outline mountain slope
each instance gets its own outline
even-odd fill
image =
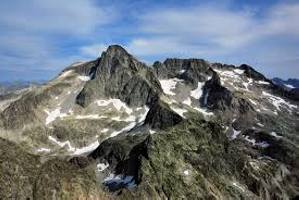
[[[275,77],[277,78],[273,78],[273,82],[281,86],[287,88],[285,89],[290,89],[299,88],[299,80],[297,79],[293,79],[283,80],[279,78]]]
[[[14,145],[4,145],[0,149],[9,152],[16,148],[22,147],[21,157],[15,155],[10,163],[13,167],[17,161],[26,164],[22,157],[32,156],[30,172],[23,171],[19,174],[41,173],[40,177],[34,177],[30,183],[17,179],[2,178],[8,183],[26,185],[47,183],[51,189],[27,189],[26,195],[36,190],[30,198],[39,199],[51,196],[67,199],[97,197],[123,199],[289,199],[299,196],[299,136],[299,101],[293,93],[278,86],[248,65],[235,66],[208,62],[201,59],[167,59],[163,62],[155,62],[151,68],[139,61],[118,45],[112,45],[96,60],[84,63],[77,63],[68,67],[57,77],[46,84],[22,93],[19,97],[8,102],[0,114],[0,136]],[[6,185],[2,190],[3,198],[7,198],[11,193],[10,186]],[[2,166],[1,173],[5,174],[10,170]],[[83,187],[85,183],[90,186],[90,191]],[[62,174],[54,178],[48,174]],[[50,187],[59,188],[54,192]]]

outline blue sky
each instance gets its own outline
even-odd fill
[[[6,0],[0,3],[0,81],[15,80],[43,80],[52,78],[62,69],[75,62],[96,59],[109,44],[121,44],[132,54],[141,60],[150,64],[156,60],[163,60],[168,57],[175,57],[186,58],[193,57],[206,59],[212,62],[221,62],[229,64],[235,64],[248,63],[269,77],[278,76],[284,78],[299,78],[299,1],[277,0],[223,0],[217,1],[169,0],[163,1],[155,0],[149,1],[141,0],[137,1],[127,0],[34,0]]]

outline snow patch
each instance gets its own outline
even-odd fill
[[[123,102],[119,99],[110,99],[108,100],[97,100],[96,102],[98,106],[106,106],[110,104],[114,104],[113,105],[119,112],[122,108],[124,109],[126,113],[130,114],[134,111],[126,105],[127,104]]]
[[[69,76],[73,71],[74,70],[69,70],[65,72],[60,75],[59,78],[63,78]]]
[[[292,89],[296,88],[292,85],[288,84],[284,84],[285,86],[291,89]]]
[[[188,176],[190,172],[188,171],[190,170],[184,170],[183,174],[184,172],[184,175]]]
[[[159,80],[163,91],[164,93],[170,95],[174,96],[175,94],[175,93],[171,91],[173,90],[176,88],[176,84],[179,82],[182,82],[182,80],[175,78],[172,79],[160,80]]]
[[[101,172],[105,170],[105,169],[109,167],[109,164],[107,163],[98,163],[97,166],[97,170]]]
[[[48,115],[46,119],[46,125],[50,124],[51,122],[55,121],[56,118],[63,118],[67,116],[67,114],[65,113],[60,113],[61,108],[59,107],[57,108],[56,109],[52,111],[48,111],[47,109],[44,110]]]
[[[244,187],[239,184],[240,183],[235,182],[232,182],[233,187],[234,186],[243,192],[245,192],[245,189],[243,188]]]
[[[271,132],[270,135],[273,136],[278,139],[282,138],[283,137],[276,134],[278,133],[274,132]]]
[[[135,127],[138,123],[140,123],[144,121],[149,110],[149,108],[145,106],[145,108],[144,106],[145,112],[138,116],[138,120],[137,122],[135,121],[131,123],[130,123],[125,127],[122,129],[118,131],[116,131],[112,133],[111,134],[109,137],[114,137],[123,132],[129,131],[130,130]]]
[[[257,105],[257,103],[251,99],[247,99],[254,105]]]
[[[265,81],[257,81],[258,84],[269,85],[270,85],[270,83]]]
[[[245,136],[245,140],[250,143],[254,146],[257,146],[262,148],[266,148],[270,146],[267,142],[263,141],[261,142],[256,142],[256,140],[255,139],[251,139],[247,136]]]
[[[90,79],[90,77],[88,76],[78,76],[79,79],[83,81],[89,81]]]
[[[69,152],[70,151],[73,152],[73,155],[80,155],[85,153],[90,152],[97,148],[99,146],[99,142],[97,141],[96,141],[85,147],[80,148],[76,148],[72,147],[70,141],[68,140],[64,142],[61,142],[59,141],[55,138],[51,136],[48,136],[48,139],[54,143],[61,147],[67,147]]]
[[[191,102],[192,104],[191,99],[189,96],[187,99],[185,99],[182,103],[187,105],[190,106],[191,106]]]
[[[198,85],[196,89],[191,91],[190,96],[191,96],[196,99],[199,99],[202,95],[202,91],[203,93],[202,88],[204,84],[204,82],[198,82]]]
[[[241,75],[242,74],[244,73],[244,70],[238,69],[234,69],[233,71],[237,74]]]
[[[52,136],[48,136],[48,139],[54,143],[61,147],[63,147],[67,146],[70,152],[71,151],[75,151],[75,148],[72,147],[70,143],[70,141],[61,142],[57,140],[53,137]]]
[[[52,149],[45,148],[41,148],[36,150],[38,151],[36,152],[50,152],[51,150]]]
[[[75,119],[102,119],[107,117],[96,115],[98,114],[91,114],[89,115],[77,115],[76,114]]]
[[[178,72],[181,74],[182,74],[186,72],[187,71],[183,69]]]
[[[109,186],[109,185],[116,186],[118,185],[123,186],[129,189],[134,188],[136,185],[135,181],[133,176],[128,176],[120,175],[110,174],[109,176],[104,179],[103,184]]]
[[[215,114],[211,112],[210,112],[203,108],[197,107],[191,107],[194,109],[200,112],[205,116],[211,116]]]
[[[76,148],[74,154],[75,155],[79,155],[87,153],[92,151],[98,147],[99,145],[99,144],[98,140],[94,142],[87,146],[80,148]]]
[[[181,116],[181,117],[185,118],[184,115],[184,113],[189,112],[185,109],[179,108],[172,106],[171,105],[171,109]]]
[[[297,108],[297,105],[295,105],[291,104],[280,97],[276,96],[273,95],[264,91],[261,93],[268,98],[277,109],[278,110],[280,111],[280,107],[283,105],[287,106],[292,109]]]
[[[105,128],[101,130],[101,133],[105,133],[109,131],[109,129],[107,128]]]
[[[231,137],[232,140],[236,139],[237,137],[241,132],[242,131],[238,131],[234,129],[233,128],[233,133]]]
[[[220,70],[214,69],[214,71],[216,71],[221,77],[222,78],[231,78],[233,80],[238,80],[236,79],[240,80],[240,75],[244,73],[244,70],[236,69],[232,71],[230,70]]]

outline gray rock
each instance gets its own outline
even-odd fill
[[[165,129],[169,127],[171,127],[183,121],[182,117],[176,113],[171,110],[168,105],[160,101],[156,101],[156,103],[152,105],[147,115],[144,123],[145,125],[149,125],[152,129]]]
[[[106,52],[103,52],[95,71],[95,75],[92,80],[88,82],[77,97],[77,103],[82,106],[86,106],[90,104],[93,99],[100,98],[118,98],[126,102],[128,105],[133,106],[149,105],[154,99],[157,99],[162,90],[158,81],[150,69],[145,64],[140,62],[127,52],[120,46],[115,45],[109,47]]]

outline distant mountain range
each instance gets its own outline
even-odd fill
[[[23,81],[19,80],[21,81],[17,81],[7,82],[9,81],[0,82],[0,95],[3,95],[15,92],[22,89],[27,88],[31,86],[35,86],[40,85],[46,82],[47,81]]]
[[[272,80],[274,83],[279,85],[287,89],[290,89],[299,88],[299,79],[292,79],[284,80],[280,78],[276,78],[278,77],[272,79]]]

